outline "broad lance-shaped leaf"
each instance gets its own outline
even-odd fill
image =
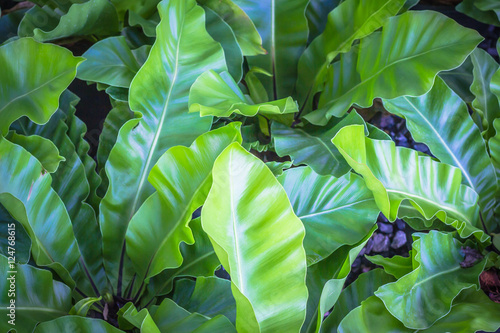
[[[408,328],[423,329],[430,327],[435,321],[441,318],[450,311],[454,298],[464,289],[476,287],[479,291],[479,275],[484,267],[484,261],[468,268],[462,268],[460,264],[465,259],[462,250],[463,244],[454,239],[452,234],[431,231],[427,234],[414,234],[413,251],[417,252],[414,260],[420,264],[417,268],[397,281],[386,285],[378,289],[375,295],[383,301],[387,309]]]
[[[140,67],[140,65],[127,44],[124,36],[106,38],[98,42],[85,52],[82,56],[87,59],[78,69],[77,77],[82,80],[98,82],[117,87],[129,88],[130,84]]]
[[[298,77],[296,87],[299,102],[303,108],[311,111],[313,97],[315,93],[322,89],[324,82],[326,72],[328,67],[338,54],[348,52],[353,42],[370,34],[382,26],[388,18],[397,14],[405,2],[405,0],[346,0],[339,5],[329,13],[327,22],[323,32],[315,39],[310,44],[300,58],[298,66]]]
[[[404,96],[393,100],[384,100],[384,106],[388,111],[406,119],[406,123],[414,139],[427,145],[434,156],[438,158],[441,162],[455,166],[463,173],[463,183],[470,187],[479,194],[479,203],[488,228],[493,222],[492,218],[493,208],[496,204],[495,197],[498,187],[495,178],[495,171],[487,151],[486,145],[479,130],[469,115],[466,104],[438,77],[435,82],[433,88],[427,93],[419,97]]]
[[[472,103],[472,107],[480,116],[482,123],[478,124],[484,132],[483,134],[486,140],[495,134],[492,124],[495,119],[500,117],[500,102],[496,95],[494,95],[490,89],[490,85],[492,78],[497,70],[499,70],[499,65],[487,52],[481,49],[476,49],[471,55],[471,59],[474,66],[473,75],[474,73],[474,80],[470,88],[471,91],[476,97]]]
[[[398,279],[409,273],[413,270],[412,261],[412,256],[406,257],[399,256],[397,255],[390,258],[384,257],[380,255],[370,256],[365,255],[366,259],[367,259],[374,264],[383,267],[384,271]],[[411,256],[411,249],[410,254]]]
[[[492,162],[495,167],[495,168],[497,179],[500,179],[500,119],[495,119],[494,123],[493,121],[493,126],[496,132],[495,136],[489,139],[489,146]]]
[[[478,195],[470,188],[461,183],[462,177],[460,169],[447,164],[437,162],[427,156],[419,156],[418,152],[407,148],[396,147],[393,141],[375,140],[365,137],[364,132],[364,127],[359,125],[349,125],[340,130],[332,140],[346,160],[357,173],[363,176],[368,188],[372,191],[378,206],[381,211],[390,221],[394,221],[398,216],[398,212],[403,201],[408,200],[415,210],[410,217],[422,217],[430,221],[434,216],[458,230],[462,238],[466,238],[473,234],[483,243],[490,238],[481,230],[479,216]],[[409,213],[406,208],[405,213]]]
[[[445,332],[462,333],[467,333],[480,331],[495,332],[500,326],[500,321],[498,315],[500,309],[500,305],[491,301],[482,290],[477,291],[469,289],[462,292],[455,300],[450,312],[443,318],[437,321],[434,325],[427,329],[421,330],[408,329],[386,309],[383,302],[375,296],[370,297],[363,302],[362,305],[350,312],[341,323],[338,332],[341,333],[360,333],[385,332],[412,333],[418,332],[429,333],[441,333]]]
[[[220,43],[224,50],[227,66],[229,72],[236,82],[240,81],[243,74],[243,62],[244,60],[242,50],[238,44],[236,36],[230,26],[216,13],[211,9],[205,6],[206,25],[207,31],[214,39]]]
[[[258,113],[265,115],[275,115],[293,113],[298,111],[297,103],[290,97],[274,101],[255,104],[248,95],[244,95],[232,77],[226,71],[219,74],[211,70],[204,73],[196,80],[191,88],[189,96],[189,112],[200,112],[201,116],[213,115],[219,117],[227,117],[234,113],[246,116],[254,116]]]
[[[212,184],[211,175],[214,162],[221,152],[229,145],[234,142],[241,142],[240,123],[231,123],[229,125],[204,134],[197,138],[189,148],[180,146],[170,148],[159,160],[150,173],[148,180],[157,190],[143,204],[131,220],[126,235],[126,242],[127,254],[130,258],[139,277],[148,280],[168,268],[175,268],[181,266],[183,259],[178,245],[182,242],[193,244],[194,240],[191,230],[188,225],[194,211],[203,205]]]
[[[237,306],[236,328],[242,332],[298,331],[304,320],[307,297],[307,289],[305,284],[306,268],[306,256],[302,243],[305,233],[302,223],[295,215],[285,192],[272,173],[260,160],[244,150],[238,143],[232,143],[215,161],[213,172],[213,184],[202,210],[202,226],[210,238],[216,253],[223,266],[231,276],[231,287]]]
[[[476,31],[465,28],[440,13],[428,11],[410,11],[389,19],[383,27],[382,32],[377,32],[361,40],[359,47],[354,47],[347,53],[341,55],[340,60],[332,65],[328,72],[327,83],[319,102],[319,109],[305,116],[308,121],[317,124],[325,124],[332,115],[341,117],[353,103],[363,108],[371,106],[374,98],[378,97],[388,99],[409,95],[418,96],[430,90],[438,72],[458,67],[473,50],[482,38]],[[399,73],[405,73],[403,78]]]
[[[197,0],[198,3],[211,10],[214,12],[229,25],[233,32],[242,51],[243,55],[248,56],[253,56],[267,53],[262,47],[262,39],[253,22],[243,10],[231,0]]]
[[[190,312],[196,312],[209,317],[214,317],[219,314],[224,315],[234,324],[236,319],[236,304],[231,292],[231,281],[216,277],[197,277],[195,281],[188,279],[182,279],[176,282],[176,287],[172,299],[180,306]]]
[[[494,11],[490,10],[483,10],[479,8],[476,4],[482,1],[478,0],[463,0],[456,6],[456,10],[469,16],[480,22],[490,25],[500,26],[500,17]]]
[[[490,86],[490,90],[494,95],[495,93],[500,105],[500,68],[491,76]],[[497,45],[500,45],[500,44],[497,43]]]
[[[343,245],[354,245],[363,239],[371,230],[379,214],[379,210],[371,192],[366,186],[362,178],[350,172],[341,178],[329,176],[321,176],[317,174],[309,167],[300,167],[287,170],[278,179],[286,191],[297,217],[301,219],[306,231],[304,245],[309,266],[327,257]]]
[[[41,44],[30,38],[22,38],[0,47],[0,70],[2,77],[0,84],[0,114],[2,121],[0,128],[0,133],[7,134],[8,129],[12,122],[24,115],[28,116],[31,120],[39,124],[46,123],[53,113],[57,110],[59,97],[75,77],[77,65],[85,59],[79,57],[75,57],[67,49],[51,44]]]
[[[332,175],[336,177],[340,177],[349,171],[350,167],[339,152],[336,147],[332,144],[331,139],[341,128],[347,125],[356,124],[365,125],[363,118],[354,111],[342,118],[334,118],[324,127],[320,127],[308,124],[301,128],[292,128],[274,121],[271,127],[272,136],[276,152],[280,157],[289,156],[293,160],[295,165],[304,164],[308,165],[317,173],[323,175]]]
[[[51,179],[50,174],[44,172],[40,163],[24,149],[0,137],[0,194],[0,202],[16,220],[20,222],[26,230],[32,241],[32,255],[37,265],[49,267],[55,271],[65,283],[72,287],[83,278],[81,267],[79,266],[80,254],[69,216],[63,203],[54,190],[50,187]]]
[[[53,319],[67,314],[71,307],[71,289],[63,283],[58,281],[54,281],[51,272],[26,265],[15,264],[15,267],[11,267],[6,257],[0,255],[1,278],[0,289],[1,293],[0,300],[0,313],[3,318],[0,324],[0,328],[2,332],[7,332],[11,329],[15,329],[19,332],[32,332],[37,322],[41,322]],[[13,319],[14,325],[8,323]],[[16,302],[14,304],[10,303],[12,299]],[[10,310],[14,307],[14,311]]]
[[[9,261],[15,261],[16,263],[25,264],[29,262],[31,250],[31,239],[22,225],[12,217],[3,205],[0,204],[0,254],[6,257],[11,257],[9,254],[13,239],[15,242],[15,259]],[[15,231],[15,236],[11,235],[13,228]]]
[[[307,304],[306,319],[302,327],[301,332],[319,332],[321,328],[321,323],[327,311],[329,311],[336,301],[342,290],[346,279],[350,272],[351,267],[354,261],[373,233],[378,227],[373,225],[373,228],[365,235],[361,241],[354,245],[346,245],[341,247],[328,257],[321,261],[313,265],[308,267],[306,282],[309,294]]]
[[[475,96],[471,93],[470,88],[474,79],[473,74],[473,66],[470,55],[460,66],[452,70],[448,71],[444,71],[439,73],[439,77],[445,81],[446,85],[452,89],[463,101],[469,104],[474,100]]]
[[[146,62],[141,68],[131,84],[129,100],[131,110],[142,114],[142,118],[130,120],[121,127],[116,143],[111,152],[105,169],[109,182],[109,187],[100,207],[100,224],[103,236],[103,248],[106,271],[113,286],[117,286],[119,294],[122,286],[117,284],[119,271],[123,271],[121,275],[124,282],[129,281],[131,276],[130,261],[125,255],[125,235],[129,221],[143,203],[154,191],[153,186],[146,181],[150,171],[161,155],[170,148],[177,145],[189,145],[201,134],[210,129],[211,117],[200,118],[198,114],[187,113],[189,89],[199,75],[210,68],[219,71],[226,71],[223,51],[218,43],[213,40],[205,30],[204,11],[192,0],[161,1],[158,8],[162,20],[157,28],[157,38]]]
[[[97,332],[102,333],[123,333],[123,331],[115,327],[103,320],[90,318],[86,318],[78,316],[65,316],[60,318],[42,323],[37,326],[34,333],[43,333],[66,332],[93,333]]]
[[[386,273],[381,269],[375,269],[362,274],[351,284],[343,290],[336,303],[332,311],[325,320],[322,325],[322,332],[337,332],[338,327],[343,318],[353,309],[360,305],[361,302],[373,295],[378,288],[383,285],[395,281],[394,278]]]
[[[173,269],[168,269],[159,274],[151,279],[146,291],[141,300],[142,305],[148,304],[152,298],[170,293],[172,290],[174,280],[181,277],[190,277],[213,276],[215,271],[220,264],[208,237],[201,227],[201,219],[197,218],[188,224],[191,229],[195,240],[194,244],[190,245],[183,243],[180,244],[180,250],[184,261],[180,267]]]
[[[324,31],[327,24],[328,17],[330,12],[342,2],[342,0],[310,0],[306,10],[306,16],[308,23],[309,32],[308,41],[308,45],[319,35]]]
[[[309,1],[305,0],[233,0],[233,2],[245,11],[255,24],[263,42],[263,48],[267,50],[267,54],[246,58],[250,67],[259,67],[272,74],[272,77],[263,77],[262,82],[271,100],[278,100],[292,95],[297,77],[297,66],[299,58],[305,48],[307,41],[307,21],[305,15],[305,11]]]
[[[52,176],[51,186],[63,202],[69,215],[77,241],[85,262],[96,285],[101,290],[106,287],[107,281],[103,270],[101,240],[101,235],[95,212],[86,201],[89,197],[91,188],[86,176],[87,170],[81,159],[71,138],[67,122],[73,127],[69,118],[73,117],[74,107],[79,100],[77,96],[66,90],[61,96],[58,109],[47,123],[43,125],[37,125],[25,117],[15,122],[12,127],[16,132],[26,135],[38,135],[52,141],[60,150],[60,154],[66,159],[61,164],[59,168]],[[85,152],[84,157],[91,159]],[[95,164],[91,163],[91,168]],[[92,170],[88,172],[96,172]]]
[[[59,151],[52,141],[49,140],[37,135],[26,136],[17,134],[17,133],[12,131],[7,134],[6,138],[11,142],[21,146],[29,152],[36,158],[39,160],[45,170],[46,170],[50,173],[54,173],[58,167],[61,162],[65,161],[65,158],[59,155]]]
[[[29,10],[21,22],[19,30],[21,37],[32,37],[41,42],[73,36],[98,35],[111,35],[119,31],[118,16],[115,7],[107,0],[90,0],[84,3],[76,3],[72,4],[67,13],[61,16],[59,11],[53,11],[49,8],[45,6],[42,8],[36,6]],[[50,22],[49,26],[38,27],[39,22],[46,22]]]

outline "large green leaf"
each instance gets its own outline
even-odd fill
[[[389,19],[383,28],[381,33],[377,32],[361,40],[359,47],[352,48],[349,52],[341,55],[340,60],[332,65],[328,72],[327,83],[319,102],[320,109],[305,116],[308,121],[324,125],[331,115],[342,116],[353,103],[363,107],[371,106],[374,98],[379,97],[389,99],[407,95],[418,96],[430,90],[438,72],[458,67],[473,50],[482,38],[476,31],[462,27],[452,20],[437,12],[424,11],[418,12],[411,11]],[[402,78],[401,73],[406,73]]]
[[[494,123],[493,121],[493,126],[496,132],[495,136],[491,138],[490,137],[489,143],[488,141],[491,156],[493,165],[495,166],[496,176],[497,174],[497,179],[500,179],[500,119],[495,119]]]
[[[330,12],[324,31],[316,38],[311,43],[299,59],[298,70],[299,74],[296,87],[298,95],[299,103],[310,112],[314,94],[322,88],[328,66],[338,54],[349,51],[353,42],[370,34],[382,26],[388,18],[397,14],[405,2],[405,0],[346,0]]]
[[[178,305],[190,312],[196,312],[209,317],[214,317],[219,314],[223,315],[229,319],[232,323],[235,323],[236,317],[236,304],[231,292],[231,281],[215,277],[197,277],[195,281],[188,279],[182,279],[178,281],[172,298]]]
[[[15,257],[9,261],[14,261],[17,263],[25,264],[30,260],[31,246],[31,241],[23,226],[11,216],[4,206],[0,204],[0,254],[6,257],[11,257],[12,253],[12,245],[15,245]]]
[[[301,167],[287,170],[278,179],[287,193],[295,213],[303,222],[306,232],[304,246],[307,256],[308,265],[311,265],[327,257],[343,245],[354,245],[363,239],[371,230],[379,214],[379,210],[371,192],[366,186],[362,178],[352,173],[346,175],[340,178],[336,178],[332,176],[321,176],[317,174],[309,167]]]
[[[136,308],[133,303],[129,302],[123,307],[119,309],[118,316],[119,327],[125,329],[124,321],[125,322],[133,327],[140,329],[140,332],[156,333],[160,333],[159,329],[155,323],[148,310],[145,308],[139,311],[138,312]]]
[[[240,123],[232,123],[227,126],[204,134],[197,138],[189,148],[179,146],[169,149],[159,160],[150,173],[148,180],[158,190],[148,198],[130,221],[126,236],[127,253],[130,258],[139,277],[147,280],[168,268],[175,268],[181,266],[183,259],[178,245],[182,242],[193,244],[194,240],[191,230],[188,225],[194,211],[204,204],[212,183],[212,170],[215,160],[224,149],[233,142],[241,142]]]
[[[86,167],[94,168],[94,161],[84,152],[84,157],[90,159],[91,164],[84,165],[83,161],[77,152],[77,148],[72,140],[81,139],[82,132],[70,133],[69,125],[73,130],[75,125],[69,120],[74,120],[74,106],[79,100],[77,96],[66,90],[61,96],[58,110],[45,125],[37,125],[25,117],[14,123],[12,127],[16,132],[26,135],[38,135],[52,141],[59,149],[61,155],[66,159],[52,176],[51,187],[55,190],[65,205],[73,226],[74,233],[85,262],[97,286],[101,289],[106,286],[107,282],[103,269],[101,241],[101,236],[94,209],[86,201],[91,193],[91,188],[86,176],[87,172],[91,173],[96,171],[86,169]]]
[[[471,93],[470,88],[474,79],[473,74],[473,66],[470,55],[460,66],[452,70],[448,71],[444,71],[439,73],[439,77],[444,80],[447,85],[458,95],[467,103],[471,103],[474,100],[475,96]]]
[[[380,269],[375,269],[361,275],[351,284],[343,290],[333,309],[324,322],[322,326],[322,332],[337,332],[338,327],[343,318],[352,310],[360,305],[362,301],[373,295],[376,290],[381,286],[387,283],[394,282],[395,279]]]
[[[255,104],[248,95],[244,95],[232,77],[226,71],[219,74],[212,70],[204,73],[197,79],[191,88],[189,96],[190,112],[200,112],[201,116],[213,115],[220,117],[228,117],[234,113],[246,116],[254,116],[258,113],[265,115],[275,115],[293,113],[299,110],[295,101],[290,97],[270,102]]]
[[[469,16],[473,18],[478,21],[482,22],[486,24],[500,26],[500,17],[492,10],[482,10],[476,6],[476,3],[480,1],[477,0],[464,0],[456,6],[456,10]]]
[[[376,265],[383,267],[384,271],[398,279],[409,273],[413,270],[412,260],[411,256],[407,257],[399,256],[397,255],[389,258],[378,255],[373,256],[365,256],[369,261]]]
[[[199,4],[200,4],[214,12],[230,26],[244,55],[249,56],[257,55],[267,53],[262,47],[262,39],[254,24],[247,14],[231,0],[197,0]]]
[[[230,26],[226,23],[222,17],[221,17],[211,9],[205,6],[206,26],[208,32],[214,39],[220,43],[224,50],[227,66],[229,72],[237,83],[241,80],[243,73],[243,54],[236,37]]]
[[[131,276],[129,260],[125,255],[125,234],[129,222],[140,206],[153,193],[153,187],[147,181],[148,173],[162,154],[174,145],[190,145],[196,137],[208,130],[211,125],[210,117],[200,118],[198,114],[187,114],[189,88],[198,76],[208,69],[220,71],[225,70],[223,50],[208,34],[205,29],[203,9],[192,0],[187,1],[176,0],[161,2],[158,7],[162,19],[157,28],[157,39],[151,50],[147,60],[133,80],[130,90],[130,108],[143,117],[130,120],[121,127],[116,143],[109,155],[105,170],[109,180],[109,187],[100,207],[100,223],[103,236],[103,252],[106,270],[113,285],[117,284],[119,271],[123,271],[123,280],[128,281]],[[118,293],[121,293],[121,285],[118,285]]]
[[[267,332],[274,330],[283,331],[298,331],[304,320],[307,297],[307,289],[305,284],[306,268],[306,257],[302,242],[305,234],[303,225],[294,213],[285,192],[269,169],[256,157],[247,152],[238,143],[232,143],[216,160],[213,171],[213,184],[202,210],[202,226],[209,236],[219,259],[231,276],[231,286],[237,306],[236,326],[239,331],[252,332],[258,331]]]
[[[479,195],[479,202],[488,227],[493,223],[492,217],[493,207],[496,203],[495,196],[498,187],[495,179],[495,171],[487,151],[485,142],[470,116],[466,105],[440,78],[436,78],[433,88],[427,93],[419,97],[404,96],[393,100],[384,100],[384,105],[388,111],[406,119],[406,123],[413,137],[416,141],[425,143],[433,154],[442,162],[455,166],[461,170],[463,177],[463,183],[475,190]]]
[[[490,83],[494,74],[499,68],[498,63],[485,51],[481,49],[476,49],[471,55],[471,59],[474,66],[474,80],[470,88],[471,91],[476,97],[472,103],[474,110],[479,114],[482,121],[480,128],[484,130],[484,135],[487,140],[496,133],[495,132],[492,126],[493,120],[500,117],[500,102],[490,89]]]
[[[164,295],[170,293],[173,287],[173,283],[176,278],[187,276],[195,277],[206,276],[213,276],[216,269],[220,264],[208,237],[201,227],[201,219],[198,218],[190,222],[189,226],[192,230],[195,241],[192,245],[181,243],[180,250],[184,261],[180,267],[173,269],[168,269],[151,279],[145,295],[144,294],[142,304],[146,304],[153,298],[158,295]]]
[[[75,3],[69,8],[68,12],[61,16],[60,12],[56,11],[50,13],[49,9],[36,7],[32,8],[23,19],[20,25],[20,37],[32,37],[41,42],[73,36],[98,35],[111,35],[119,31],[118,20],[118,16],[115,7],[107,0],[90,0],[84,3]],[[50,26],[46,26],[38,27],[39,22],[45,22],[44,19],[52,21]]]
[[[11,38],[17,37],[18,27],[27,10],[28,9],[19,9],[6,14],[1,15],[0,20],[0,45]]]
[[[491,301],[482,291],[466,290],[457,297],[448,315],[438,321],[428,329],[422,330],[415,330],[406,328],[400,321],[393,317],[385,307],[383,302],[375,296],[373,296],[364,301],[361,306],[350,312],[341,323],[338,332],[341,333],[369,333],[374,332],[415,333],[419,332],[428,333],[441,333],[445,332],[462,333],[476,332],[482,330],[494,333],[500,325],[500,321],[497,314],[500,310],[500,305]]]
[[[0,113],[2,120],[0,127],[0,133],[6,135],[9,127],[12,122],[24,115],[28,116],[31,120],[39,124],[47,122],[52,114],[57,110],[59,97],[75,77],[78,64],[82,62],[83,58],[75,57],[66,49],[55,45],[39,43],[30,38],[22,38],[0,47],[0,72],[2,72],[2,79],[0,83],[0,89],[2,93],[0,99]]]
[[[309,124],[301,128],[292,128],[274,121],[271,127],[272,136],[275,147],[276,153],[281,157],[289,155],[296,165],[303,164],[309,165],[316,173],[323,175],[332,175],[336,177],[340,177],[349,171],[350,167],[340,153],[336,147],[332,144],[331,139],[343,126],[354,124],[365,124],[364,120],[356,112],[352,112],[342,119],[336,118],[332,119],[325,127],[320,127]]]
[[[262,82],[271,100],[276,100],[290,96],[294,89],[297,73],[297,66],[299,58],[305,48],[308,35],[305,11],[309,0],[289,0],[285,1],[265,0],[233,0],[233,2],[244,10],[253,21],[262,38],[264,48],[268,54],[246,58],[250,67],[259,67],[272,74],[272,77],[263,77]]]
[[[140,67],[140,65],[127,44],[124,36],[117,36],[104,39],[95,44],[85,52],[82,56],[87,59],[78,69],[77,77],[82,80],[102,83],[117,87],[129,88],[130,84]]]
[[[408,328],[421,329],[427,328],[450,311],[454,299],[463,289],[474,288],[479,289],[479,274],[483,271],[484,263],[468,268],[463,268],[460,264],[464,259],[464,255],[461,251],[463,244],[454,239],[452,234],[431,231],[427,234],[414,234],[413,250],[416,252],[415,257],[418,267],[397,281],[383,286],[374,294],[383,301],[387,309]]]
[[[153,306],[151,309],[151,314],[161,333],[178,332],[210,333],[214,332],[229,333],[237,332],[228,319],[223,316],[217,316],[211,319],[198,313],[191,313],[176,304],[170,299],[166,299],[158,306]]]
[[[11,328],[15,329],[19,332],[32,332],[37,322],[50,320],[67,314],[71,307],[71,289],[61,282],[53,280],[52,274],[48,271],[35,268],[28,265],[10,264],[5,256],[0,255],[1,278],[0,289],[1,293],[0,302],[0,313],[3,319],[0,324],[0,329],[4,332],[8,332]],[[8,322],[13,320],[14,325]],[[12,307],[15,311],[10,311]],[[13,312],[13,316],[9,315]]]
[[[478,195],[470,188],[461,184],[462,176],[459,169],[447,164],[437,162],[427,156],[419,156],[417,152],[408,148],[398,147],[391,141],[370,139],[364,136],[364,127],[359,125],[349,125],[339,131],[332,141],[347,161],[355,171],[363,176],[368,188],[372,191],[378,206],[382,213],[392,222],[397,218],[402,202],[408,200],[415,211],[411,212],[412,216],[408,216],[409,212],[407,208],[403,215],[410,217],[416,217],[423,216],[427,221],[435,217],[458,230],[461,236],[465,238],[473,234],[482,242],[490,239],[480,228],[478,199]]]
[[[323,32],[327,24],[328,16],[330,12],[342,2],[342,0],[310,0],[306,10],[306,17],[308,22],[309,32],[308,40],[308,44],[319,35]]]
[[[45,170],[50,173],[54,173],[58,168],[60,163],[66,159],[59,155],[59,151],[53,142],[40,136],[36,135],[27,136],[18,134],[15,132],[9,132],[6,138],[10,141],[24,148],[39,160]]]
[[[26,230],[32,240],[32,255],[37,265],[51,267],[69,286],[74,287],[74,281],[79,281],[82,277],[79,264],[80,254],[69,216],[63,203],[54,190],[50,187],[51,181],[51,175],[44,172],[41,164],[24,149],[0,137],[0,202],[16,220],[20,222]]]
[[[42,323],[36,327],[34,333],[43,333],[66,332],[91,333],[119,333],[124,332],[116,328],[103,320],[90,318],[86,318],[78,316],[66,316],[54,320]]]

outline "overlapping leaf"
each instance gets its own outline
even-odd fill
[[[117,285],[119,271],[123,271],[122,277],[125,282],[130,280],[131,274],[125,251],[125,235],[128,223],[140,206],[153,193],[153,187],[146,181],[150,170],[164,152],[175,145],[190,145],[195,138],[209,129],[212,121],[209,117],[201,118],[196,114],[187,114],[187,99],[190,87],[198,76],[208,69],[220,71],[225,70],[223,50],[206,32],[204,22],[204,11],[192,0],[186,1],[176,0],[160,2],[158,9],[162,20],[157,28],[157,39],[151,50],[148,59],[133,80],[130,90],[130,107],[133,111],[142,113],[142,118],[130,120],[121,127],[116,143],[109,155],[105,170],[109,180],[109,187],[100,205],[100,223],[103,236],[103,248],[106,270],[113,285]],[[118,293],[122,291],[119,284]]]
[[[65,316],[60,318],[50,321],[42,323],[36,327],[34,332],[37,333],[69,332],[90,333],[100,332],[101,333],[123,333],[123,331],[118,329],[110,324],[103,320],[90,318],[86,318],[78,316]]]
[[[78,64],[82,62],[82,58],[74,57],[71,52],[59,46],[39,43],[30,38],[24,38],[8,43],[0,48],[0,72],[2,72],[2,79],[0,83],[0,114],[2,118],[2,123],[0,127],[0,132],[6,135],[9,127],[12,122],[24,115],[28,116],[31,120],[39,124],[47,122],[52,114],[57,110],[59,97],[75,77]]]
[[[498,187],[495,179],[495,171],[480,132],[469,115],[466,104],[455,94],[446,85],[440,78],[436,78],[433,88],[427,93],[419,97],[406,96],[391,100],[384,100],[384,105],[388,111],[406,119],[406,123],[414,139],[427,145],[434,156],[442,162],[455,166],[461,170],[464,184],[470,187],[479,194],[479,203],[486,221],[492,221],[491,216],[495,202],[495,195]]]
[[[305,232],[302,223],[294,214],[285,192],[269,169],[260,160],[248,153],[239,144],[233,143],[216,160],[213,171],[213,185],[202,210],[202,226],[209,236],[219,259],[231,276],[232,290],[237,306],[236,326],[238,330],[249,331],[298,331],[304,320],[307,297],[307,289],[305,284],[306,268],[306,256],[302,243]]]
[[[333,64],[328,72],[327,82],[319,103],[320,109],[304,117],[315,124],[325,124],[331,115],[342,116],[353,103],[363,107],[371,106],[374,98],[379,97],[389,99],[407,95],[416,96],[423,94],[430,89],[438,72],[458,67],[473,50],[482,38],[477,32],[460,26],[454,21],[436,12],[424,11],[418,12],[411,11],[389,19],[380,33],[375,33],[361,40],[359,47],[352,48],[349,52],[341,55],[340,61]],[[403,77],[399,73],[406,73]]]
[[[233,142],[241,142],[241,135],[239,129],[240,123],[232,123],[227,126],[207,133],[198,137],[189,148],[179,146],[169,149],[159,160],[150,173],[148,180],[157,190],[143,204],[131,220],[126,234],[127,254],[131,259],[137,274],[147,280],[166,269],[179,267],[183,261],[179,248],[181,242],[193,245],[194,239],[188,224],[194,211],[204,203],[211,186],[211,175],[214,162],[221,152]]]
[[[350,173],[340,178],[318,175],[310,167],[301,167],[287,170],[278,179],[285,189],[296,214],[302,221],[306,230],[306,236],[304,240],[304,246],[307,256],[308,266],[326,258],[340,247],[346,245],[355,245],[369,233],[379,215],[379,211],[371,192],[366,186],[360,176]]]
[[[372,191],[379,208],[388,219],[393,221],[403,213],[397,214],[403,201],[408,200],[415,211],[411,212],[406,208],[403,216],[414,217],[424,216],[425,220],[430,220],[435,217],[458,230],[462,237],[468,237],[473,234],[482,242],[487,241],[489,237],[481,230],[479,218],[478,195],[470,188],[461,184],[462,177],[459,169],[449,165],[437,162],[426,156],[419,156],[417,152],[408,148],[396,147],[393,141],[374,140],[364,136],[364,127],[359,125],[351,125],[340,130],[332,141],[347,161],[355,171],[363,176],[368,188]]]

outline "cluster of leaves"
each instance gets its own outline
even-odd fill
[[[437,12],[409,10],[417,1],[393,0],[161,0],[35,0],[36,6],[13,11],[0,19],[1,31],[16,31],[0,45],[0,214],[1,222],[0,271],[1,331],[40,332],[456,332],[495,331],[500,325],[500,307],[479,288],[479,276],[486,270],[495,274],[500,265],[498,254],[500,223],[500,64],[477,46],[483,37]],[[369,258],[382,268],[362,274],[354,283],[344,288],[351,265],[377,227],[375,223],[381,212],[392,222],[401,217],[416,230],[410,257]],[[74,115],[79,98],[67,89],[76,76],[108,92],[113,108],[106,118],[97,151],[97,163],[88,155],[89,145],[83,138],[87,127]],[[364,120],[357,110],[370,107],[377,98],[388,112],[404,118],[414,140],[427,144],[433,156],[397,146],[386,133]],[[7,323],[11,301],[9,279],[13,266],[16,272],[16,326]],[[95,43],[78,58],[62,45],[84,38]],[[474,1],[475,9],[498,15],[497,1]],[[221,265],[230,276],[230,281],[213,275]],[[465,0],[460,9],[472,13],[472,1]]]

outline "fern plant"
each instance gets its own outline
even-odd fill
[[[499,278],[500,64],[477,46],[483,37],[438,12],[409,10],[417,1],[391,0],[260,0],[150,0],[138,2],[130,0],[38,0],[31,6],[0,17],[0,28],[6,32],[0,47],[0,210],[2,234],[0,256],[2,331],[37,332],[454,332],[495,331],[500,325],[500,307],[494,287]],[[376,229],[380,212],[391,222],[401,218],[415,230],[410,256],[368,257],[380,268],[364,273],[346,288],[351,266]],[[95,160],[90,156],[85,124],[74,114],[80,99],[67,88],[76,77],[107,93],[113,106],[104,123]],[[432,156],[396,145],[388,134],[365,120],[375,100],[388,112],[405,119],[412,138],[428,146]],[[80,58],[64,47],[82,39],[93,44]],[[494,13],[498,6],[493,3],[482,9]],[[230,279],[219,277],[224,270]]]

